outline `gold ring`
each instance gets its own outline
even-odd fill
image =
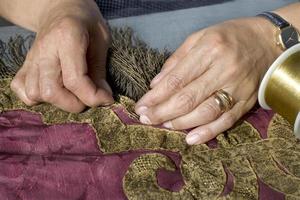
[[[216,91],[214,95],[215,100],[219,106],[221,111],[221,113],[227,112],[228,111],[232,108],[234,104],[234,100],[233,100],[232,96],[225,91],[221,89],[221,90]]]

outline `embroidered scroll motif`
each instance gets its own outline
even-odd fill
[[[44,104],[28,107],[16,98],[9,86],[12,77],[24,60],[29,44],[25,45],[25,40],[20,37],[11,41],[6,45],[0,42],[0,113],[15,110],[23,110],[40,114],[45,124],[87,123],[93,128],[97,138],[99,148],[103,153],[108,154],[139,150],[160,150],[179,153],[181,157],[180,170],[185,184],[178,192],[171,192],[159,186],[157,179],[157,170],[163,168],[167,170],[175,170],[175,166],[172,160],[166,156],[159,153],[150,153],[142,155],[131,163],[126,174],[123,179],[123,189],[128,199],[254,199],[258,199],[263,184],[275,191],[284,195],[286,199],[297,199],[300,195],[300,143],[293,135],[291,126],[281,116],[275,115],[269,125],[267,138],[263,139],[260,134],[250,123],[243,121],[227,132],[216,137],[217,144],[216,148],[209,148],[206,144],[194,146],[188,146],[185,141],[185,133],[147,126],[136,123],[126,124],[117,114],[116,110],[125,110],[126,117],[134,119],[134,101],[141,97],[148,89],[149,82],[159,71],[167,56],[167,53],[159,53],[147,47],[143,42],[133,38],[131,30],[113,30],[113,42],[108,65],[108,71],[111,84],[115,93],[119,94],[118,102],[109,107],[91,108],[80,114],[70,114],[48,104]],[[130,42],[134,41],[135,45]],[[129,98],[120,95],[125,95]]]
[[[137,124],[129,125],[124,124],[113,110],[122,107],[129,110],[127,114],[132,110],[133,103],[129,98],[121,97],[118,103],[108,107],[91,108],[81,114],[70,114],[47,104],[41,104],[30,108],[17,99],[9,88],[10,79],[0,80],[0,106],[1,112],[20,109],[41,114],[44,123],[49,124],[78,123],[89,123],[95,131],[101,151],[108,154],[142,149],[157,150],[163,150],[180,153],[182,159],[180,168],[185,184],[179,192],[171,192],[160,187],[157,182],[156,173],[158,169],[163,168],[174,171],[175,164],[167,157],[158,153],[145,154],[133,161],[123,179],[123,189],[129,200],[130,199],[181,199],[258,199],[259,192],[258,183],[259,179],[275,190],[285,194],[287,198],[296,198],[300,196],[300,148],[299,141],[293,137],[292,128],[282,117],[276,115],[270,124],[267,139],[262,139],[257,131],[247,122],[243,122],[224,134],[217,136],[218,148],[210,148],[206,145],[188,146],[185,142],[185,137],[184,133],[146,126]],[[228,178],[228,172],[233,176],[233,187],[225,196],[223,192]]]

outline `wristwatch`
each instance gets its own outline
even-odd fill
[[[279,45],[283,51],[284,50],[288,49],[291,47],[299,43],[300,43],[300,35],[296,28],[294,27],[288,22],[280,16],[278,14],[270,12],[264,12],[258,15],[265,18],[272,22],[278,29],[278,31],[276,34],[276,39],[277,45]]]

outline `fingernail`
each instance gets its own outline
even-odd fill
[[[169,122],[165,122],[163,125],[164,127],[170,129],[174,129],[173,125],[171,121],[167,121]]]
[[[150,120],[147,116],[143,115],[141,115],[140,118],[140,122],[147,125],[151,125],[152,124]]]
[[[145,114],[148,109],[148,107],[144,106],[140,106],[142,107],[138,107],[136,110],[136,112],[138,115],[142,115]]]
[[[150,87],[152,87],[158,82],[162,75],[162,73],[158,73],[160,74],[157,74],[151,82],[150,85]]]
[[[186,138],[186,142],[190,145],[194,145],[194,144],[198,143],[201,138],[200,134],[197,132],[193,132],[195,133],[189,133]]]
[[[110,106],[115,103],[113,102],[107,102],[102,105],[104,106]]]

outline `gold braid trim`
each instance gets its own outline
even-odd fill
[[[185,142],[185,135],[180,132],[172,131],[141,125],[124,125],[112,109],[121,106],[126,108],[129,115],[133,110],[134,102],[127,98],[121,97],[118,102],[110,107],[91,108],[80,114],[73,114],[65,112],[48,104],[41,104],[29,108],[18,99],[9,88],[11,79],[0,80],[0,108],[1,112],[20,109],[41,114],[44,123],[49,124],[82,123],[90,124],[95,131],[100,149],[106,154],[143,149],[156,150],[163,150],[177,152],[182,156],[182,161],[180,166],[185,185],[179,192],[171,192],[161,188],[157,183],[156,176],[157,169],[162,168],[174,170],[175,165],[170,159],[158,153],[142,155],[131,164],[123,180],[123,185],[125,193],[129,199],[171,199],[258,199],[258,192],[257,177],[274,189],[283,193],[289,198],[293,199],[300,195],[300,144],[293,136],[291,126],[281,117],[276,115],[270,124],[268,135],[269,139],[261,139],[258,132],[247,122],[242,122],[225,134],[221,134],[217,138],[219,146],[215,149],[209,149],[206,145],[188,146]],[[226,174],[224,170],[225,165],[234,177],[234,188],[227,197],[220,197],[226,183]]]

